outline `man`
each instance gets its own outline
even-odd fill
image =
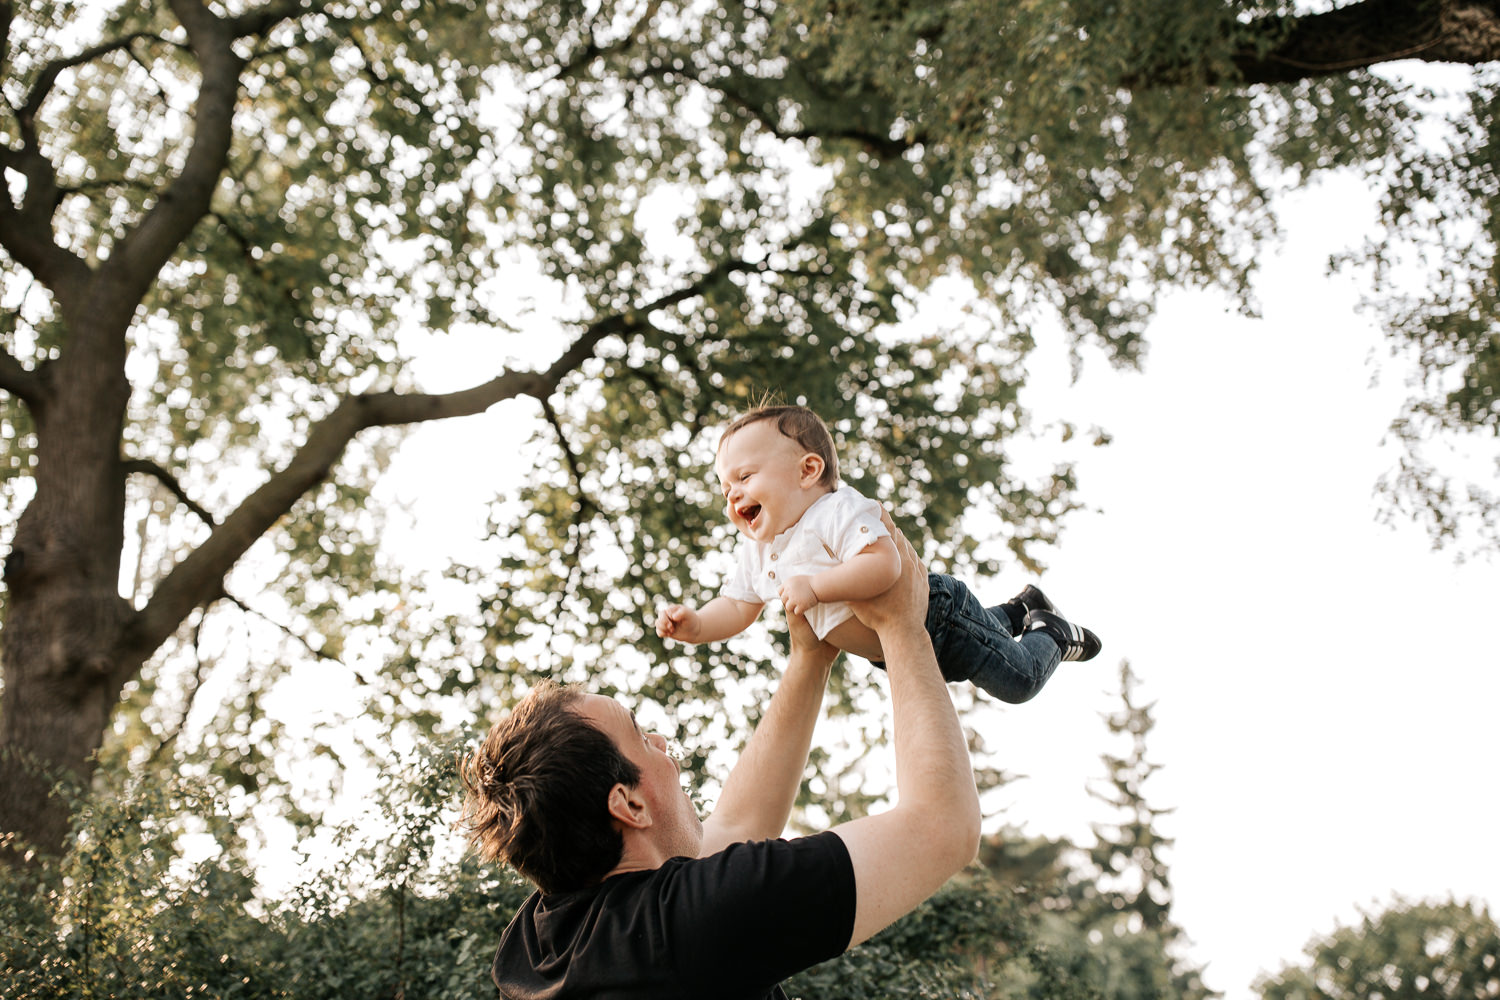
[[[791,622],[792,652],[778,690],[729,777],[712,816],[700,823],[661,736],[642,733],[630,712],[614,700],[544,683],[492,729],[481,747],[463,762],[464,822],[482,855],[510,863],[538,887],[504,931],[492,972],[504,998],[681,998],[685,1000],[780,1000],[780,980],[859,944],[924,900],[976,855],[981,816],[966,745],[924,627],[928,578],[910,545],[888,522],[902,556],[902,573],[887,593],[854,606],[861,619],[877,632],[885,654],[893,707],[898,805],[807,838],[779,841],[796,797],[835,649],[818,641],[800,617]]]

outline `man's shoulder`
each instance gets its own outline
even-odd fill
[[[773,997],[776,981],[837,954],[847,945],[853,922],[853,871],[846,847],[836,834],[824,833],[802,838],[735,843],[704,858],[673,858],[651,871],[622,873],[584,891],[529,897],[504,932],[492,974],[507,997],[582,996],[629,983],[638,992],[643,983],[660,997],[703,996],[702,984],[712,984],[718,997]]]
[[[812,870],[822,871],[846,868],[853,872],[847,849],[836,833],[826,831],[808,836],[737,842],[729,845],[715,854],[700,859],[675,859],[685,865],[680,877],[707,879],[708,883],[726,889],[737,884],[746,883],[753,887],[781,877]]]
[[[757,886],[765,879],[811,868],[822,869],[828,866],[851,865],[847,849],[836,833],[826,831],[806,836],[735,842],[710,855],[694,858],[680,856],[669,859],[656,869],[616,876],[606,880],[590,898],[592,904],[604,909],[634,897],[665,898],[680,901],[692,898],[692,892],[683,895],[688,883],[696,883],[704,893],[715,894],[743,881]]]

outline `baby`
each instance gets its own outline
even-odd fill
[[[698,610],[677,603],[664,609],[655,620],[658,636],[690,643],[717,642],[739,633],[755,621],[767,601],[779,597],[789,614],[802,614],[821,640],[882,665],[883,659],[876,634],[855,617],[845,601],[867,599],[887,590],[900,571],[899,554],[881,519],[880,505],[839,482],[833,440],[822,420],[809,409],[795,406],[764,406],[744,415],[723,431],[715,464],[731,522],[744,538],[736,569],[718,596]],[[929,574],[930,595],[926,623],[945,680],[968,681],[1009,704],[1025,702],[1039,692],[1061,661],[1089,660],[1100,652],[1100,640],[1091,632],[1065,621],[1040,590],[1030,584],[1009,602],[986,610],[964,584],[949,576]]]

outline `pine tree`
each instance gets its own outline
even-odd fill
[[[1116,738],[1129,740],[1125,755],[1102,754],[1107,773],[1104,789],[1090,788],[1092,796],[1110,806],[1117,816],[1113,822],[1092,824],[1095,842],[1088,850],[1090,876],[1072,886],[1076,915],[1091,943],[1117,953],[1107,965],[1106,995],[1121,998],[1172,998],[1176,1000],[1202,1000],[1215,995],[1202,983],[1201,969],[1182,956],[1189,938],[1171,918],[1172,890],[1166,853],[1174,842],[1160,831],[1160,820],[1174,811],[1148,802],[1143,786],[1160,767],[1147,757],[1147,738],[1155,724],[1152,703],[1138,704],[1136,691],[1139,681],[1127,661],[1120,661],[1121,708],[1106,717],[1107,730]]]

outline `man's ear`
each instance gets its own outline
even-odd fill
[[[817,455],[812,453],[808,453],[803,456],[800,467],[801,475],[801,484],[805,487],[815,484],[821,480],[825,469],[825,461]]]
[[[607,807],[612,819],[624,828],[631,829],[645,829],[651,827],[652,823],[648,805],[636,789],[618,783],[611,788],[607,802]]]

